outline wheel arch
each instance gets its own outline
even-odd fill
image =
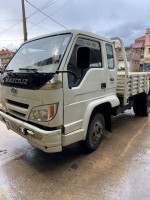
[[[112,108],[119,105],[120,104],[119,99],[114,95],[110,95],[112,96],[102,98],[97,100],[93,101],[88,105],[84,115],[82,128],[84,129],[84,137],[86,138],[87,131],[90,120],[95,113],[97,112],[101,112],[103,114],[105,121],[105,129],[109,131],[111,131],[111,108]]]

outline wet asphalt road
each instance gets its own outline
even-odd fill
[[[0,200],[51,200],[133,200],[150,200],[150,117],[135,117],[132,111],[129,111],[117,117],[113,118],[113,132],[111,133],[107,132],[98,150],[88,155],[84,154],[78,143],[67,147],[61,153],[47,154],[29,145],[26,140],[17,135],[11,131],[8,131],[4,125],[0,122]]]

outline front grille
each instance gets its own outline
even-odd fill
[[[18,116],[25,118],[26,115],[22,113],[12,110],[11,111],[11,112]]]
[[[15,116],[20,118],[25,119],[26,116],[28,112],[29,105],[24,103],[17,102],[9,99],[6,99],[6,106],[10,114],[11,113],[12,115],[16,115]]]
[[[7,99],[7,102],[10,104],[15,105],[19,107],[28,109],[29,105],[27,104],[22,103],[18,102],[17,102],[10,100]]]

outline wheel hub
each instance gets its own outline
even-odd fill
[[[93,132],[92,136],[91,140],[92,138],[92,143],[94,144],[98,142],[100,140],[103,133],[103,128],[100,122],[99,122],[95,123],[95,124],[93,128]]]

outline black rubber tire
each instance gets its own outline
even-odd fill
[[[105,122],[103,115],[101,113],[97,113],[93,115],[89,123],[86,139],[85,140],[80,142],[81,145],[85,152],[90,153],[96,150],[98,147],[101,141],[103,134],[104,134]]]
[[[135,114],[135,115],[140,116],[142,111],[141,108],[140,100],[140,96],[138,95],[136,96],[135,96],[133,104],[133,110]]]
[[[149,116],[150,112],[150,95],[145,94],[144,96],[143,94],[142,105],[142,115],[145,116]]]

